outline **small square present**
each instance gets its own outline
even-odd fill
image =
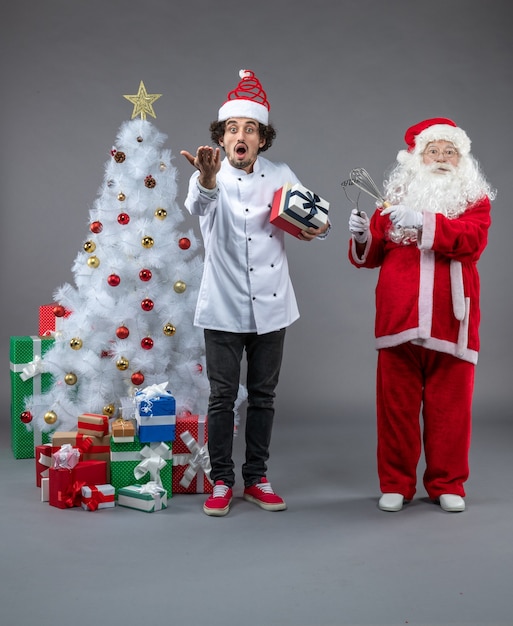
[[[124,418],[119,418],[112,423],[111,432],[112,440],[116,443],[129,443],[134,441],[135,435],[135,427],[132,421],[123,419]]]
[[[167,508],[167,494],[166,490],[154,482],[150,482],[143,485],[132,485],[124,487],[117,492],[118,498],[118,505],[139,510],[150,513]]]
[[[81,508],[88,511],[93,511],[105,508],[111,508],[115,506],[115,489],[112,484],[105,483],[107,484],[95,485],[84,485],[81,489]]]
[[[88,484],[104,484],[107,482],[106,477],[106,461],[92,461],[81,461],[72,469],[63,469],[52,466],[49,470],[49,504],[61,509],[80,506],[82,486]]]
[[[176,437],[172,448],[173,472],[173,494],[180,493],[212,493],[213,485],[210,476],[210,460],[207,446],[208,434],[206,415],[178,415],[176,421]]]
[[[301,231],[311,227],[320,228],[326,225],[328,220],[329,203],[300,184],[294,184],[286,183],[283,187],[276,191],[272,203],[270,220],[272,224],[293,235],[298,237]]]
[[[135,484],[144,484],[151,481],[156,482],[166,489],[169,498],[172,493],[172,442],[155,442],[147,444],[139,441],[137,434],[133,442],[123,443],[115,443],[111,437],[110,452],[110,481],[117,491],[121,488]]]
[[[167,383],[159,385],[153,385],[135,393],[136,407],[136,411],[137,433],[140,441],[147,443],[165,441],[173,441],[175,437],[176,407],[176,402],[171,392],[165,390]]]
[[[39,336],[51,336],[51,333],[60,330],[62,319],[69,316],[70,312],[63,307],[54,303],[50,304],[46,304],[39,307]]]
[[[83,413],[78,417],[77,428],[78,432],[87,435],[102,437],[109,434],[109,420],[108,416],[102,414],[88,413]]]
[[[50,442],[49,433],[43,433],[30,424],[26,425],[23,420],[26,400],[33,395],[38,395],[50,389],[53,379],[52,375],[44,371],[42,357],[53,345],[55,340],[51,338],[42,338],[38,336],[11,336],[10,341],[10,367],[11,389],[11,447],[15,459],[35,458],[35,445]]]

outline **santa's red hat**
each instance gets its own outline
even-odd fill
[[[240,70],[239,75],[241,79],[236,88],[228,93],[226,101],[219,110],[218,115],[218,121],[225,121],[230,118],[235,117],[241,117],[254,119],[264,125],[268,125],[270,106],[266,94],[259,81],[251,70]]]
[[[467,155],[470,151],[471,142],[465,131],[458,127],[455,122],[447,118],[436,117],[422,121],[408,128],[405,134],[405,141],[408,146],[408,152],[416,154],[422,153],[427,145],[434,141],[443,140],[451,142],[458,151],[460,155]]]

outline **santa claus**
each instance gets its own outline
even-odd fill
[[[417,467],[423,442],[426,466],[422,481],[429,497],[446,511],[459,512],[465,509],[464,484],[468,478],[474,369],[478,359],[480,318],[478,261],[487,243],[491,204],[495,194],[470,152],[470,138],[453,121],[445,118],[432,118],[410,127],[405,134],[407,149],[398,152],[396,164],[384,184],[386,204],[377,208],[370,220],[364,212],[353,210],[349,222],[350,235],[349,260],[358,268],[380,268],[376,292],[376,346],[378,350],[377,387],[378,474],[382,493],[378,508],[387,511],[399,511],[416,493]]]

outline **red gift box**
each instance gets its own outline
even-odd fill
[[[65,310],[63,316],[56,316],[55,313],[56,304],[52,303],[39,306],[39,336],[49,336],[53,332],[60,330],[60,323],[63,317],[68,317],[72,312]]]
[[[107,416],[102,414],[84,413],[78,417],[78,432],[87,435],[102,437],[109,433],[109,420]]]
[[[213,487],[209,477],[210,469],[210,463],[207,446],[208,437],[207,420],[207,415],[188,415],[176,417],[176,436],[172,448],[172,461],[173,465],[172,482],[172,492],[185,494],[198,493],[212,493]]]
[[[49,504],[62,509],[81,505],[81,490],[82,486],[92,484],[105,484],[107,481],[106,477],[107,473],[107,462],[91,460],[89,461],[80,461],[72,470],[53,468],[49,469]]]
[[[35,446],[35,457],[36,479],[36,483],[37,487],[41,487],[42,478],[48,477],[50,468],[52,464],[52,453],[54,451],[51,444],[43,444]]]

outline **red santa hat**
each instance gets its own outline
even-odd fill
[[[268,125],[270,106],[266,94],[259,81],[251,70],[240,70],[239,75],[241,79],[236,88],[228,93],[226,101],[219,110],[218,115],[218,121],[225,121],[230,118],[235,117],[241,117],[254,119],[264,125]]]
[[[416,154],[422,153],[427,145],[434,141],[443,140],[451,142],[458,151],[460,155],[469,155],[471,142],[465,131],[458,127],[455,122],[447,118],[432,118],[420,122],[412,126],[406,131],[404,139],[408,147],[408,152]]]

